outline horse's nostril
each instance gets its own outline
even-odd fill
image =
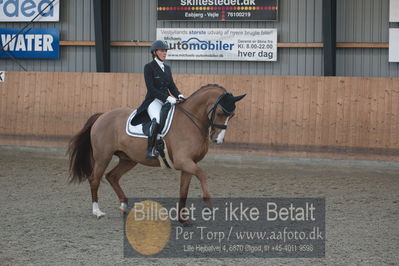
[[[212,141],[215,143],[217,143],[217,140],[215,139]]]

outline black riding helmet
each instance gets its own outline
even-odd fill
[[[161,49],[169,50],[169,46],[165,41],[159,40],[157,40],[153,42],[151,46],[151,53],[155,52],[157,50],[163,50]]]
[[[155,53],[156,50],[163,50],[161,49],[169,50],[169,46],[165,41],[159,40],[155,40],[152,44],[150,50],[153,58],[157,57],[159,60],[159,58]]]

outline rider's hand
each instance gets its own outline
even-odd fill
[[[176,103],[176,99],[174,97],[168,96],[166,100],[168,102],[173,105],[177,104]]]
[[[178,94],[178,99],[180,102],[184,102],[186,100],[184,96],[182,95],[184,94],[180,94],[179,96]]]

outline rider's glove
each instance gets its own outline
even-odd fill
[[[180,94],[179,96],[178,94],[178,98],[180,102],[184,102],[186,100],[184,96],[182,95],[184,94]]]
[[[168,102],[173,105],[176,104],[176,99],[174,97],[168,96],[166,100]]]

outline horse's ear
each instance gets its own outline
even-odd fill
[[[247,95],[245,94],[238,96],[234,96],[234,101],[237,102],[239,101]]]

